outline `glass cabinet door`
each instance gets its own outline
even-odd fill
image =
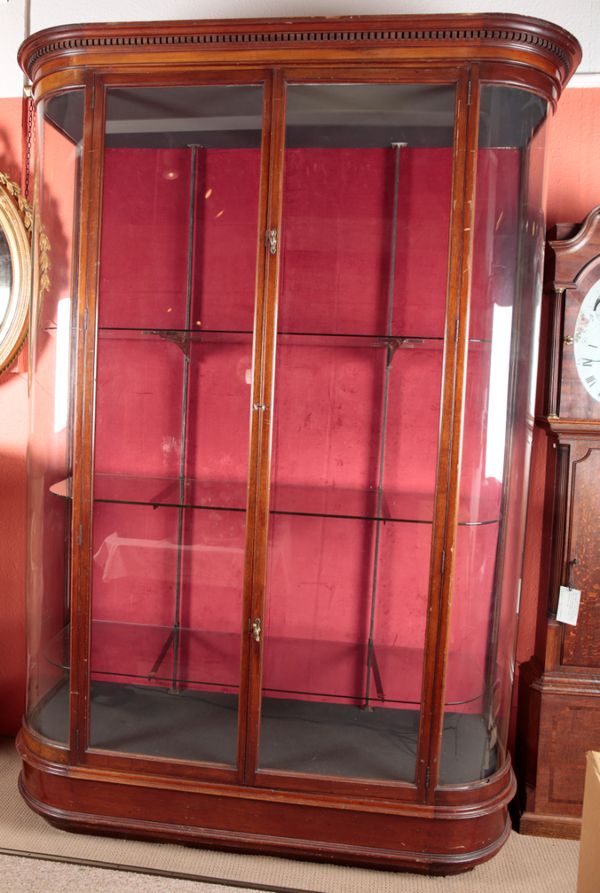
[[[440,413],[452,177],[455,85],[293,84],[287,87],[281,268],[277,329],[269,540],[264,635],[259,770],[386,781],[414,782],[419,725]]]
[[[481,94],[473,243],[473,263],[460,488],[460,501],[453,584],[440,784],[464,784],[488,777],[503,766],[509,721],[514,639],[518,607],[525,515],[527,464],[532,437],[539,308],[541,293],[541,263],[544,224],[540,215],[546,102],[532,93],[503,86],[484,85]]]
[[[254,315],[263,92],[262,85],[111,88],[107,93],[100,258],[95,413],[90,741],[93,748],[230,765],[236,763]]]
[[[278,294],[272,276],[259,299],[273,302],[255,332],[261,209],[274,191],[280,158],[262,159],[264,89],[258,84],[107,88],[105,107],[93,418],[89,748],[233,768],[247,743],[247,780],[281,773],[414,784],[421,715],[440,431],[453,421],[442,412],[455,133],[456,84],[296,83],[286,85],[282,202]],[[484,85],[480,111],[458,529],[444,533],[455,545],[439,782],[451,786],[490,776],[502,764],[510,690],[510,659],[524,515],[523,473],[528,452],[537,304],[520,298],[538,292],[540,222],[528,208],[539,208],[536,156],[543,144],[544,101],[521,90]],[[34,428],[30,443],[31,571],[32,615],[41,618],[30,629],[29,723],[39,734],[65,744],[69,741],[70,603],[73,369],[68,346],[76,326],[77,248],[83,89],[44,102],[36,239],[62,261],[32,316]],[[267,352],[275,337],[270,478],[264,474],[268,421],[248,492],[251,420],[253,387],[270,388]],[[269,501],[267,562],[262,575],[259,521],[267,488]],[[245,616],[264,594],[261,616]],[[60,183],[61,202],[53,200],[52,178]],[[250,687],[248,717],[239,696]],[[241,651],[256,636],[250,661]]]
[[[30,727],[44,737],[67,745],[69,736],[70,630],[70,576],[72,501],[71,472],[72,462],[73,344],[78,308],[77,304],[81,144],[84,110],[83,89],[76,89],[39,103],[39,138],[35,194],[34,269],[37,275],[33,290],[35,297],[30,319],[30,354],[31,424],[28,449],[28,512],[29,534],[28,589],[28,673],[27,718]]]

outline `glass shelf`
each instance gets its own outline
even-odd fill
[[[442,347],[444,339],[440,337],[424,337],[406,336],[399,334],[389,336],[370,333],[286,332],[281,330],[277,334],[278,346],[300,346],[354,348],[384,348],[390,346],[394,348]],[[155,337],[179,343],[247,343],[253,338],[253,332],[249,330],[211,330],[198,328],[176,329],[140,327],[109,327],[101,326],[98,330],[103,339],[112,340],[120,340],[143,339]]]
[[[433,494],[383,491],[380,503],[377,489],[365,490],[274,484],[271,490],[271,514],[404,523],[432,524],[433,519]],[[160,507],[245,512],[247,492],[245,482],[205,481],[187,478],[180,480],[175,478],[96,474],[94,478],[95,502]],[[483,496],[479,503],[480,519],[459,521],[460,526],[474,527],[499,523],[497,498],[490,498],[488,506]],[[50,486],[50,493],[65,499],[72,499],[72,479],[68,477]],[[464,519],[467,511],[466,504],[460,514]]]
[[[241,482],[230,482],[200,481],[188,479],[181,481],[176,478],[97,474],[94,477],[94,496],[96,502],[151,506],[155,508],[161,507],[178,508],[197,508],[234,511],[242,512],[246,510],[246,484]],[[72,499],[72,480],[70,477],[56,483],[50,487],[50,492],[65,499]]]
[[[387,335],[375,333],[346,333],[277,331],[278,343],[289,346],[358,347],[378,348],[385,347],[389,344],[395,347],[413,348],[421,346],[432,348],[436,346],[444,347],[444,336],[407,336],[400,334]],[[194,343],[222,343],[237,342],[242,343],[252,339],[254,334],[252,330],[207,329],[195,328],[187,329],[179,328],[98,326],[98,331],[103,338],[125,340],[139,336],[143,338],[158,337],[166,340],[179,341],[190,340]],[[484,338],[469,338],[468,343],[472,346],[492,344],[492,340]],[[53,334],[57,332],[56,325],[45,327],[46,332]]]
[[[396,340],[407,343],[436,342],[443,342],[443,336],[421,335],[405,335],[401,333],[394,333],[390,335],[376,332],[336,332],[314,331],[294,331],[278,330],[276,334],[280,337],[300,338],[304,337],[308,339],[316,338],[339,339],[376,339],[377,341]],[[99,325],[98,331],[104,333],[139,333],[147,335],[178,334],[184,334],[196,336],[210,335],[218,336],[239,335],[253,335],[253,331],[249,329],[203,329],[200,325],[189,328],[182,328],[143,326],[113,326]],[[490,338],[468,338],[469,343],[492,343]],[[46,331],[56,331],[56,325],[46,327]]]
[[[251,344],[254,332],[243,330],[211,330],[196,328],[190,329],[135,327],[101,327],[97,328],[102,340],[119,341],[129,341],[134,340],[140,342],[150,339],[157,338],[182,345],[192,343],[210,343],[219,344],[240,343]]]
[[[239,687],[240,633],[207,631],[183,628],[177,631],[169,627],[96,620],[92,624],[91,678],[175,688],[200,687],[236,693]],[[267,636],[264,659],[265,694],[271,697],[293,696],[305,700],[320,700],[361,703],[364,699],[362,675],[368,659],[368,645],[364,643]],[[421,696],[420,685],[423,654],[421,649],[374,644],[373,662],[376,667],[369,701],[376,705],[419,705]],[[475,690],[476,680],[469,680],[468,663],[464,661],[465,670],[460,678],[448,679],[446,703],[452,706],[466,705],[480,699],[481,691]],[[47,646],[45,659],[62,670],[69,670],[68,653],[69,627],[61,630]],[[175,636],[179,635],[177,669],[173,668]],[[298,680],[309,685],[298,686]]]

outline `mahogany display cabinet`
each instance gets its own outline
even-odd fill
[[[31,79],[39,118],[34,241],[40,290],[34,282],[32,310],[28,703],[19,746],[24,761],[20,788],[31,807],[60,827],[365,865],[446,873],[462,871],[494,855],[506,838],[514,780],[506,747],[522,550],[544,227],[541,210],[545,121],[581,56],[577,41],[556,26],[519,16],[483,15],[121,24],[60,27],[27,38],[19,57]]]

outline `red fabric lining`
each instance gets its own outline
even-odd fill
[[[251,360],[251,338],[187,346],[147,334],[114,339],[101,332],[98,357],[96,473],[177,477],[180,469],[184,353],[189,350],[189,399],[185,476],[242,485],[247,473]],[[391,150],[310,150],[287,151],[284,202],[283,254],[278,329],[283,332],[386,333],[394,164]],[[364,644],[368,639],[375,521],[277,515],[271,519],[265,686],[360,696],[364,687]],[[310,494],[325,486],[337,494],[340,513],[347,497],[348,514],[372,514],[381,439],[385,352],[384,347],[315,345],[283,340],[278,351],[273,446],[273,491],[278,507],[302,509],[311,510]],[[106,150],[100,293],[100,326],[184,328],[191,158],[187,150]],[[201,150],[197,170],[191,327],[200,330],[252,330],[257,236],[259,153],[254,150]],[[450,149],[407,149],[401,155],[392,327],[394,335],[442,339],[452,169]],[[176,509],[96,504],[94,522],[94,620],[168,627],[173,623]],[[390,370],[384,489],[393,514],[431,522],[437,457],[442,359],[441,342],[397,348]],[[385,696],[393,700],[419,700],[431,539],[430,524],[381,524],[375,640],[380,649]],[[236,678],[238,668],[245,513],[186,511],[182,571],[182,623],[186,628],[233,636],[234,647],[224,648],[221,664],[213,662],[214,685]],[[476,244],[473,278],[471,337],[490,338],[492,296],[511,301],[508,285],[513,280],[518,153],[496,150],[480,153]],[[497,526],[461,529],[450,649],[447,701],[473,699],[482,688]],[[489,349],[469,354],[461,519],[472,520],[472,495],[483,479]],[[283,658],[275,643],[283,639],[356,645],[358,650],[345,652],[337,670]],[[138,660],[124,643],[119,650],[109,627],[94,627],[94,669],[109,662],[117,673]],[[488,478],[475,511],[498,512],[500,487]],[[136,539],[156,544],[146,565],[135,556],[127,573],[127,549],[134,556]],[[119,573],[112,576],[101,556],[109,544],[123,551]],[[484,232],[492,200],[503,217],[506,233]],[[190,666],[198,663],[191,638],[181,659]],[[481,711],[481,701],[466,708]]]

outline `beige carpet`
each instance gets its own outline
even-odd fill
[[[0,744],[0,853],[9,854],[0,858],[0,891],[27,891],[31,893],[68,890],[121,891],[185,891],[222,893],[226,890],[289,891],[309,891],[315,893],[470,893],[575,893],[579,842],[528,837],[512,834],[507,844],[495,858],[465,875],[439,878],[309,863],[271,857],[235,855],[166,844],[154,844],[66,833],[53,828],[26,807],[16,790],[19,765],[13,742],[5,739]],[[97,869],[101,865],[159,875],[154,877]],[[35,861],[40,858],[78,863],[74,867]]]
[[[0,854],[0,891],[8,893],[81,893],[88,890],[94,893],[156,893],[240,893],[240,887],[224,886],[189,880],[182,880],[171,877],[159,877],[100,868],[5,855]],[[244,886],[243,893],[262,893],[261,888]]]

